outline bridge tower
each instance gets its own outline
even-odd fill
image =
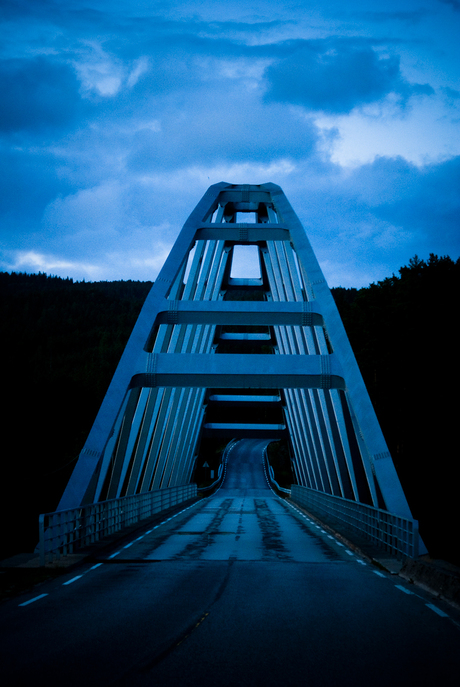
[[[409,519],[411,513],[331,293],[301,224],[279,185],[234,185],[222,182],[211,186],[189,216],[145,302],[59,506],[61,510],[96,501],[184,484],[191,480],[201,435],[220,434],[277,437],[288,433],[294,455],[293,464],[297,483],[320,491],[382,508]],[[205,420],[206,407],[260,404],[283,406],[284,424],[230,426]],[[254,246],[261,271],[257,279],[237,279],[232,276],[232,259],[239,245]],[[238,300],[238,293],[243,289],[253,300]],[[228,352],[237,340],[239,353]],[[241,352],[250,343],[253,353]]]

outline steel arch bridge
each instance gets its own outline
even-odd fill
[[[146,300],[58,508],[62,510],[104,500],[190,483],[202,435],[289,437],[293,455],[293,467],[297,483],[322,492],[381,508],[408,519],[412,516],[332,296],[303,227],[280,187],[271,183],[259,185],[234,185],[222,182],[211,186],[188,218]],[[223,407],[282,407],[282,420],[277,424],[236,424],[206,421],[207,408]],[[260,276],[249,280],[232,277],[232,262],[237,246],[255,246]]]

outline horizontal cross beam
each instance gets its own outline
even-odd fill
[[[231,341],[245,341],[253,343],[257,342],[261,343],[270,341],[271,339],[270,334],[258,333],[233,333],[223,332],[219,335],[220,340]]]
[[[155,324],[202,324],[225,325],[263,325],[310,326],[323,324],[323,318],[313,301],[309,302],[213,301],[165,301],[164,309],[160,310],[156,317]]]
[[[228,425],[212,423],[203,426],[202,436],[208,438],[260,438],[278,440],[282,439],[288,435],[288,431],[286,427],[281,425]]]
[[[239,243],[256,243],[263,240],[278,241],[291,241],[291,236],[288,228],[282,225],[265,223],[218,223],[213,224],[206,224],[197,229],[194,239],[201,240],[220,240],[233,241]]]
[[[220,405],[236,405],[240,406],[243,404],[247,406],[250,405],[258,405],[262,403],[269,404],[276,404],[281,403],[281,396],[263,395],[244,395],[234,394],[230,395],[218,394],[214,394],[209,397],[208,402],[211,403],[217,403]]]
[[[162,353],[153,355],[149,365],[151,372],[134,374],[129,388],[177,387],[212,388],[298,388],[345,389],[345,383],[339,363],[334,354],[328,355],[276,355],[262,354],[257,356],[237,354],[175,354]]]

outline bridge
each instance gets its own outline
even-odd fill
[[[146,521],[109,544],[97,546],[80,565],[2,605],[0,620],[2,685],[49,685],[50,681],[68,686],[191,687],[204,683],[223,687],[292,684],[306,684],[312,687],[337,684],[353,687],[405,685],[457,687],[459,670],[458,630],[460,615],[437,599],[369,561],[293,503],[276,495],[268,485],[263,455],[267,440],[253,438],[235,442],[227,453],[225,474],[221,487],[209,498],[187,501]]]
[[[147,298],[55,515],[41,519],[41,557],[68,552],[111,531],[113,519],[121,529],[142,511],[143,517],[174,502],[191,498],[200,447],[205,439],[267,438],[288,440],[294,479],[291,498],[320,517],[333,520],[337,527],[352,527],[395,555],[416,557],[426,551],[401,486],[335,303],[302,225],[279,185],[234,185],[221,182],[210,187],[187,220]],[[241,249],[252,250],[253,275],[235,276],[233,263]]]
[[[412,522],[412,516],[331,293],[302,226],[280,187],[273,184],[234,185],[221,182],[210,187],[189,217],[149,294],[58,508],[59,512],[90,504],[190,484],[203,436],[289,438],[295,480],[305,500],[312,491],[381,510]],[[232,274],[232,261],[241,246],[252,247],[259,276],[239,279]],[[239,408],[239,421],[225,422],[225,407]],[[259,417],[271,417],[271,422],[260,423]]]
[[[386,558],[416,557],[424,549],[333,300],[304,231],[281,189],[273,184],[246,186],[222,183],[211,187],[188,219],[148,297],[57,511],[41,516],[40,556],[43,564],[64,566],[62,575],[2,606],[0,656],[3,684],[49,684],[50,678],[67,685],[194,686],[205,681],[214,685],[278,685],[286,682],[313,685],[457,685],[460,663],[458,648],[459,613],[391,572],[391,565],[380,567],[342,535],[363,538]],[[215,438],[227,445],[210,490],[198,492],[193,476],[202,445]],[[280,439],[288,441],[295,483],[281,488],[267,458],[267,445]],[[231,264],[240,246],[251,246],[258,266],[258,276],[236,278]],[[82,551],[81,563],[65,568]]]

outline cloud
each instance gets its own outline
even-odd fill
[[[428,9],[420,8],[415,10],[399,11],[368,11],[356,12],[355,16],[364,20],[377,23],[400,21],[409,25],[418,23],[428,15]]]
[[[400,69],[399,59],[396,55],[382,57],[373,49],[360,41],[339,39],[320,41],[299,41],[295,50],[288,56],[270,65],[266,71],[268,86],[265,96],[267,102],[273,101],[296,104],[312,110],[336,114],[350,113],[354,108],[382,99],[393,91],[405,99],[414,94],[433,94],[433,90],[429,85],[409,84],[402,77]]]
[[[370,172],[377,175],[375,183],[385,190],[380,201],[375,208],[375,215],[395,225],[403,227],[415,235],[419,247],[432,252],[452,255],[456,257],[460,254],[460,196],[458,190],[460,186],[460,155],[440,164],[432,164],[422,168],[415,167],[402,160],[391,161],[385,160],[377,160]],[[366,175],[366,167],[358,171],[361,179]]]
[[[198,89],[188,98],[187,108],[177,107],[177,101],[164,103],[161,111],[156,111],[160,124],[160,130],[154,131],[145,129],[137,132],[133,137],[126,163],[131,173],[148,173],[155,170],[204,165],[209,167],[234,162],[267,163],[282,159],[298,159],[316,155],[317,132],[313,123],[300,112],[274,103],[262,107],[257,91],[246,91],[237,85],[216,84],[212,104],[206,101],[204,90]]]
[[[45,130],[61,131],[66,129],[77,121],[82,112],[81,101],[78,92],[78,83],[74,72],[71,67],[41,55],[33,59],[13,59],[0,61],[0,91],[2,95],[2,106],[0,110],[0,131],[7,132],[23,131],[38,132]]]
[[[26,236],[33,232],[40,220],[44,209],[51,201],[61,194],[69,193],[71,185],[68,179],[61,176],[57,168],[56,157],[50,150],[41,146],[9,146],[0,144],[0,232],[3,239],[17,229]],[[16,239],[21,240],[19,234]]]
[[[460,0],[440,0],[441,3],[451,6],[454,11],[460,11]]]
[[[70,0],[43,2],[5,0],[7,19],[0,72],[4,108],[0,116],[0,207],[4,265],[83,278],[153,278],[186,218],[209,185],[222,180],[232,183],[279,182],[303,222],[332,284],[347,278],[350,287],[388,276],[417,252],[455,252],[459,246],[455,239],[457,166],[427,165],[426,160],[448,159],[456,153],[453,109],[458,102],[453,69],[449,72],[448,59],[453,47],[434,41],[434,29],[425,34],[427,22],[416,5],[367,13],[361,0],[346,7],[297,6],[295,16],[285,4],[209,3],[161,3],[91,0],[79,6]],[[441,6],[435,18],[453,33],[455,15]],[[433,93],[431,86],[409,82],[408,74],[421,74],[410,81],[436,80],[438,98],[414,98]],[[446,56],[434,55],[442,46]]]
[[[80,81],[82,96],[90,98],[98,97],[109,98],[116,96],[123,89],[131,90],[144,74],[149,71],[149,59],[146,55],[130,61],[125,61],[116,56],[109,54],[96,40],[92,41],[84,41],[83,45],[78,49],[72,63]]]
[[[460,99],[460,91],[453,89],[449,87],[441,87],[440,91],[442,92],[449,104],[453,105],[456,101]]]
[[[430,253],[450,256],[456,260],[460,255],[460,197],[458,193],[460,186],[460,157],[441,163],[418,167],[401,158],[380,157],[373,162],[351,170],[345,170],[337,166],[318,174],[316,169],[308,165],[298,164],[293,177],[287,177],[281,185],[304,226],[330,286],[361,287],[394,274],[415,255],[428,259]]]
[[[0,255],[0,265],[2,269],[19,272],[43,272],[51,275],[68,277],[69,273],[73,275],[80,274],[80,279],[97,279],[100,271],[96,265],[87,264],[80,262],[76,262],[53,255],[41,253],[34,250],[26,251],[8,251]]]
[[[144,251],[135,250],[119,252],[115,251],[86,260],[70,260],[58,254],[40,252],[35,250],[21,251],[0,251],[0,270],[31,273],[40,272],[65,278],[70,275],[74,280],[101,281],[119,279],[129,279],[146,281],[155,279],[164,263],[171,249],[171,245],[161,244],[149,254]]]

